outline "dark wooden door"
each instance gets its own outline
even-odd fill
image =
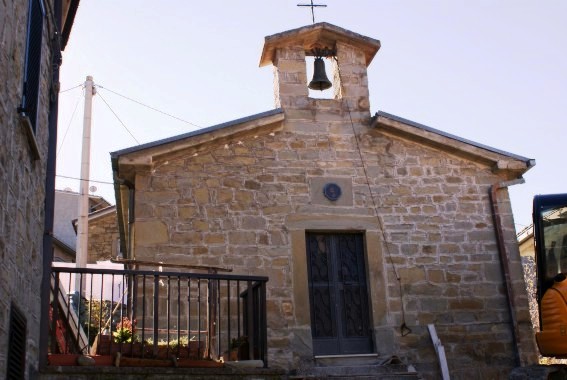
[[[368,297],[364,256],[363,235],[359,233],[342,233],[338,234],[320,233],[308,233],[306,237],[307,243],[307,251],[312,332],[314,351],[314,355],[358,354],[373,352],[372,338],[369,314]]]

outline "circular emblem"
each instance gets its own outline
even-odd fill
[[[325,197],[331,201],[335,201],[339,199],[342,193],[341,190],[340,186],[335,183],[328,183],[324,185],[323,189],[323,193]]]

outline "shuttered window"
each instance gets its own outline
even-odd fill
[[[27,322],[24,314],[12,303],[10,313],[10,322],[9,339],[7,361],[7,368],[6,379],[10,380],[15,379],[24,379],[25,370]]]
[[[41,57],[43,30],[45,11],[43,0],[29,0],[28,29],[26,44],[26,50],[24,74],[23,96],[21,105],[19,111],[28,117],[34,133],[36,132],[38,111],[41,64]]]

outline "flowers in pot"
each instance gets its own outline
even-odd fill
[[[135,338],[135,330],[136,320],[132,321],[128,317],[123,317],[121,322],[117,323],[116,327],[116,331],[113,332],[114,342],[117,343],[132,343]]]

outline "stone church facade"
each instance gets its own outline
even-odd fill
[[[290,370],[319,366],[324,356],[337,364],[356,357],[386,358],[396,356],[430,378],[440,378],[438,361],[427,327],[433,323],[444,346],[452,378],[502,378],[515,366],[535,363],[537,359],[507,186],[516,183],[533,164],[533,160],[488,147],[382,112],[370,114],[367,68],[380,47],[380,42],[324,22],[266,37],[260,65],[274,65],[275,109],[194,132],[112,153],[122,250],[127,258],[181,264],[229,267],[237,274],[267,275],[268,343],[270,365]],[[315,99],[308,96],[305,57],[318,48],[333,52],[333,99]]]

